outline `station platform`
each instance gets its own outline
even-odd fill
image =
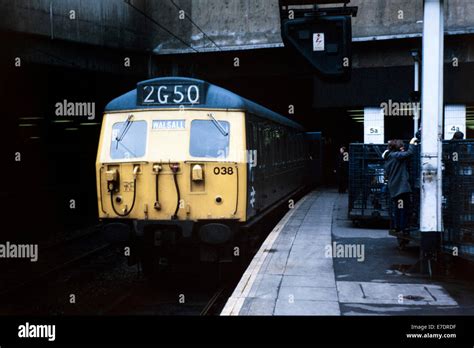
[[[403,252],[399,252],[397,240],[384,229],[355,228],[347,217],[348,199],[347,194],[338,194],[336,190],[320,190],[309,193],[294,205],[267,237],[242,277],[222,311],[220,315],[321,315],[325,316],[352,315],[375,315],[464,314],[473,313],[474,289],[472,283],[433,281],[422,275],[409,272],[410,265],[415,265],[418,259],[418,248],[412,247]],[[451,293],[457,295],[455,300]]]

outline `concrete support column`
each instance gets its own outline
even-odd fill
[[[441,164],[443,109],[443,71],[444,49],[444,0],[424,0],[424,10],[422,68],[422,129],[421,152],[421,198],[420,217],[421,245],[422,259],[427,258],[439,246],[442,230],[442,214],[441,209],[442,205]]]

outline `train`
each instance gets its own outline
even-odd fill
[[[169,266],[181,251],[188,255],[194,253],[200,261],[233,260],[248,240],[251,226],[298,192],[307,188],[311,181],[311,168],[320,164],[311,163],[309,139],[317,137],[308,137],[300,124],[225,89],[199,79],[180,77],[161,77],[139,82],[135,89],[111,101],[104,110],[96,162],[96,179],[99,219],[108,226],[127,226],[124,232],[136,261],[142,264],[145,273],[151,274],[162,267]],[[119,233],[119,228],[110,228],[110,234]]]

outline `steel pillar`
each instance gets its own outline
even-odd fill
[[[421,255],[422,261],[430,260],[440,243],[442,234],[442,179],[441,164],[443,120],[443,80],[444,40],[444,0],[424,0],[423,44],[422,63],[422,128],[421,151],[421,190],[420,194],[421,200],[420,213]],[[422,262],[422,271],[430,270],[431,263]]]

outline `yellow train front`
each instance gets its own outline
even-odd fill
[[[128,226],[128,234],[133,255],[142,262],[144,270],[149,272],[168,264],[175,258],[183,257],[182,250],[188,256],[194,253],[202,260],[229,259],[240,254],[238,249],[246,238],[247,227],[306,184],[307,155],[302,127],[292,121],[226,90],[200,80],[174,77],[170,78],[158,78],[138,83],[136,89],[110,102],[105,109],[96,163],[99,218],[115,227],[119,223]],[[111,233],[119,230],[112,228]]]

